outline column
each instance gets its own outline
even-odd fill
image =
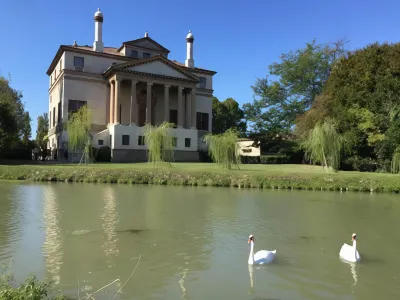
[[[165,122],[169,122],[170,121],[169,118],[169,90],[170,86],[169,85],[165,85],[164,88],[164,120]]]
[[[182,100],[183,87],[178,87],[178,105],[177,112],[178,116],[177,117],[177,126],[178,128],[182,128],[183,120],[183,98]]]
[[[115,102],[114,109],[114,123],[119,124],[121,123],[120,116],[120,90],[121,80],[118,78],[115,79],[115,83],[114,104]]]
[[[186,126],[184,127],[188,128],[191,128],[191,93],[186,93]]]
[[[191,94],[192,101],[191,102],[191,118],[192,124],[191,128],[194,129],[196,129],[197,121],[197,117],[196,100],[196,90],[194,89],[192,89]]]
[[[110,107],[111,99],[110,100],[111,92],[111,85],[109,84],[107,84],[107,88],[106,103],[106,124],[107,124],[111,123],[110,115],[111,115],[110,111]]]
[[[136,125],[138,121],[136,117],[138,108],[137,107],[137,102],[136,87],[137,81],[132,80],[131,85],[131,94],[130,113],[130,124],[132,125]]]
[[[115,86],[113,81],[111,81],[110,84],[110,115],[109,114],[110,123],[113,124],[114,122],[114,94]]]
[[[146,123],[150,123],[151,125],[151,114],[152,110],[151,103],[152,105],[151,93],[152,85],[153,83],[148,82],[147,84],[147,88],[146,111]]]

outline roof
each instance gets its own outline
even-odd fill
[[[157,47],[159,51],[167,53],[170,53],[170,50],[167,49],[149,37],[147,36],[145,37],[129,41],[123,42],[121,46],[119,47],[117,51],[121,51],[124,46],[128,45],[133,46],[137,46],[143,48],[147,48],[142,46],[136,45],[139,43],[143,41],[148,41]],[[152,50],[154,50],[153,48]]]
[[[92,46],[86,45],[79,46],[77,45],[61,45],[58,50],[51,63],[47,71],[46,70],[46,74],[50,76],[60,59],[63,53],[66,51],[104,57],[113,58],[118,58],[119,60],[132,61],[143,60],[127,56],[120,52],[120,48],[110,47],[104,47],[104,52],[98,52],[94,51]],[[169,60],[170,62],[175,64],[186,71],[202,73],[212,75],[216,74],[217,72],[205,69],[197,68],[187,68],[184,64],[179,62],[175,60]],[[130,43],[136,41],[140,41],[151,38],[143,38],[135,40],[124,43]],[[170,51],[166,49],[168,52]]]
[[[142,74],[142,73],[135,71],[127,70],[130,68],[139,65],[149,63],[155,61],[160,61],[164,63],[187,77],[189,78],[184,80],[186,80],[197,83],[199,82],[199,78],[196,75],[192,74],[185,69],[177,65],[170,60],[160,55],[159,55],[148,58],[141,59],[124,63],[116,64],[109,67],[102,75],[106,76],[116,71],[126,72],[133,73],[138,73]],[[150,75],[160,77],[169,78],[169,76],[163,75],[159,75],[143,73],[145,75]],[[173,78],[176,79],[178,78]]]
[[[211,75],[214,75],[218,72],[214,71],[200,68],[195,67],[193,68],[186,67],[185,64],[182,63],[175,60],[172,60],[172,62],[182,67],[186,68],[195,72],[203,73]]]

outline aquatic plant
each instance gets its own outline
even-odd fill
[[[212,160],[220,166],[224,168],[231,169],[234,164],[239,170],[240,158],[239,148],[238,141],[238,134],[236,130],[232,129],[228,129],[225,133],[216,135],[209,133],[204,136]]]
[[[174,159],[174,138],[171,134],[170,130],[175,125],[172,123],[164,122],[158,126],[154,126],[150,124],[145,124],[143,133],[144,137],[144,142],[147,147],[148,159],[150,163],[151,161],[154,167],[158,167],[160,163],[166,162],[169,167]]]

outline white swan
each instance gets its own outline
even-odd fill
[[[357,250],[356,243],[357,245],[356,239],[356,235],[354,232],[352,235],[352,241],[353,245],[351,246],[345,243],[342,246],[339,254],[340,258],[350,262],[356,262],[360,261],[360,256]]]
[[[248,262],[249,265],[258,264],[266,264],[272,261],[274,258],[276,254],[276,250],[269,251],[267,250],[261,250],[257,252],[254,255],[254,244],[255,240],[253,235],[250,235],[248,241],[251,245],[250,253],[249,257]]]

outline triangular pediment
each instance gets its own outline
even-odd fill
[[[151,75],[172,78],[197,82],[199,80],[196,76],[189,73],[183,70],[178,66],[171,62],[167,59],[161,56],[158,56],[147,59],[143,59],[138,61],[126,63],[115,65],[112,68],[119,71],[126,72],[131,72]]]
[[[129,41],[122,43],[125,45],[142,48],[156,50],[156,51],[169,53],[170,51],[152,39],[148,37],[144,37],[144,38],[137,39],[135,40]]]
[[[126,70],[132,71],[151,74],[180,78],[185,79],[189,79],[188,76],[187,76],[167,65],[164,62],[160,61],[153,61],[148,63],[135,66],[129,68]]]

